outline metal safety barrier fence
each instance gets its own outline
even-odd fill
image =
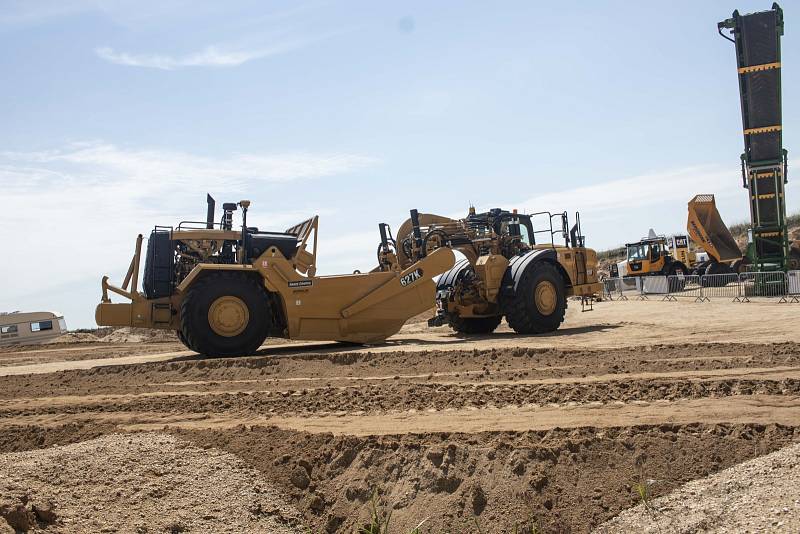
[[[611,278],[604,281],[604,285],[605,297],[609,300],[627,300],[630,298],[637,298],[641,296],[641,283],[636,279],[639,277],[622,277],[620,278]]]
[[[787,301],[788,291],[788,277],[787,273],[779,272],[746,272],[739,275],[741,290],[743,294],[743,301],[749,301],[749,297],[779,298],[781,302]]]
[[[786,272],[752,272],[705,275],[683,275],[624,277],[607,279],[603,281],[604,297],[608,300],[647,300],[651,297],[660,297],[665,301],[676,301],[680,299],[692,299],[696,302],[702,302],[714,299],[726,298],[736,302],[750,302],[750,298],[776,299],[780,302],[800,302],[800,270]]]
[[[800,271],[788,271],[787,274],[787,292],[791,302],[800,302]]]
[[[690,298],[697,301],[702,299],[702,290],[701,277],[697,275],[674,275],[667,276],[668,284],[670,291],[666,294],[662,300],[676,301],[680,298]]]

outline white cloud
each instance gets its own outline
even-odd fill
[[[249,61],[287,52],[304,44],[302,41],[287,41],[287,42],[267,47],[249,50],[228,50],[215,46],[208,46],[200,51],[184,55],[146,54],[134,54],[123,52],[118,52],[109,47],[100,47],[95,50],[97,56],[114,64],[168,70],[190,67],[229,67],[241,65]]]
[[[216,158],[175,151],[123,148],[107,142],[79,143],[55,150],[35,152],[0,152],[0,182],[4,185],[0,199],[0,232],[5,252],[0,267],[0,310],[25,309],[38,292],[38,302],[47,297],[51,307],[70,314],[72,326],[90,326],[93,308],[99,297],[95,291],[81,293],[79,299],[62,287],[99,287],[99,278],[106,273],[117,283],[123,277],[132,253],[134,238],[139,233],[147,234],[154,224],[173,224],[181,220],[202,220],[205,216],[205,191],[211,192],[219,202],[250,198],[259,210],[255,223],[267,217],[269,229],[283,229],[313,214],[302,197],[275,202],[263,184],[345,176],[377,162],[372,158],[350,153],[287,153],[241,154]]]
[[[736,179],[736,174],[729,169],[716,166],[698,166],[646,174],[628,178],[614,179],[600,183],[559,192],[548,193],[531,198],[524,202],[525,206],[545,206],[554,204],[577,203],[584,206],[596,213],[603,212],[617,212],[640,206],[662,205],[668,202],[679,201],[688,195],[692,196],[696,193],[711,192],[721,190],[730,190]],[[706,190],[697,191],[698,188]]]
[[[3,10],[0,14],[0,26],[14,26],[34,24],[52,19],[92,10],[92,3],[84,0],[43,0],[34,2],[19,0],[10,2],[4,3]]]
[[[567,210],[572,221],[576,210],[580,210],[583,230],[588,238],[588,245],[599,249],[616,246],[640,238],[653,228],[660,233],[686,232],[687,202],[697,194],[708,193],[715,194],[717,205],[726,224],[734,224],[750,218],[746,191],[742,188],[739,168],[734,165],[726,167],[715,165],[689,167],[645,174],[633,177],[613,179],[591,185],[553,192],[544,193],[520,202],[510,199],[506,206],[517,207],[527,212],[549,211],[556,212]]]
[[[271,182],[282,182],[306,178],[330,176],[372,165],[376,160],[362,155],[345,153],[321,153],[295,152],[275,154],[236,154],[222,158],[213,158],[175,151],[123,148],[104,142],[74,143],[62,149],[36,152],[0,152],[0,168],[4,169],[4,181],[11,185],[25,185],[32,179],[63,177],[86,184],[96,183],[141,185],[140,180],[152,182],[150,186],[141,190],[145,194],[153,193],[153,188],[170,188],[179,186],[241,188],[244,182],[255,180]]]

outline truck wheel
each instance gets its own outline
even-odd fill
[[[708,265],[705,271],[705,275],[730,274],[733,270],[726,264],[717,262],[713,262]]]
[[[683,263],[676,261],[671,264],[668,271],[668,275],[673,276],[686,275],[689,271]]]
[[[726,264],[714,261],[708,264],[704,274],[707,276],[712,277],[711,279],[706,278],[702,278],[702,285],[705,287],[724,287],[730,280],[723,278],[716,278],[712,275],[730,274],[734,271]]]
[[[264,289],[251,277],[237,273],[212,273],[196,282],[187,292],[181,306],[181,330],[189,348],[207,356],[234,356],[252,354],[261,346],[271,327],[271,315],[268,297]]]
[[[493,332],[501,322],[502,316],[464,318],[455,315],[450,315],[448,319],[449,326],[455,331],[462,334],[488,334]]]
[[[176,330],[176,334],[178,338],[181,342],[183,344],[190,350],[197,352],[197,351],[190,346],[186,338],[183,334],[182,330]]]
[[[566,301],[564,281],[554,265],[544,261],[540,261],[529,267],[524,273],[506,308],[506,319],[513,330],[520,334],[534,334],[556,331],[563,321],[566,308]]]

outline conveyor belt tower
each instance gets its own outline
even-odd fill
[[[755,271],[786,270],[789,256],[784,190],[787,179],[787,153],[782,144],[781,61],[780,39],[784,31],[783,11],[776,2],[770,10],[742,15],[734,11],[731,18],[718,23],[718,32],[725,38],[735,43],[738,72],[745,150],[741,157],[743,186],[748,190],[750,200],[751,224],[748,255]],[[723,33],[723,29],[729,29],[732,39]]]

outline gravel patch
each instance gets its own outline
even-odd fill
[[[76,444],[33,451],[0,454],[0,533],[12,527],[22,531],[45,529],[49,532],[253,532],[288,533],[301,531],[300,514],[256,471],[232,454],[211,448],[206,449],[191,445],[172,436],[158,433],[114,434]]]
[[[596,533],[640,532],[645,533],[691,533],[700,531],[718,533],[800,532],[800,444],[796,444],[767,455],[748,461],[705,478],[690,482],[668,495],[625,511],[596,529]]]

